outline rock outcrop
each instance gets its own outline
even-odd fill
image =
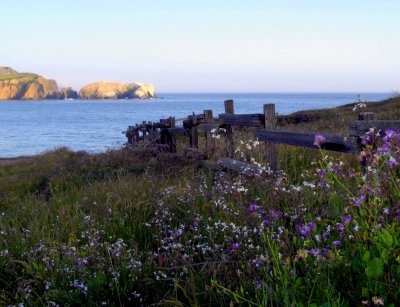
[[[139,99],[147,99],[156,97],[155,90],[153,86],[149,84],[137,83],[126,83],[106,82],[102,81],[87,85],[80,90],[80,98],[83,99],[132,99],[136,98]]]
[[[59,99],[79,99],[79,95],[77,91],[75,91],[70,87],[66,88],[63,88],[59,93]]]
[[[47,79],[39,75],[28,73],[19,73],[12,69],[7,67],[0,67],[0,100],[16,100],[20,99],[23,100],[46,99],[58,99],[58,87],[56,81]]]

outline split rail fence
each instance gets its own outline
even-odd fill
[[[234,100],[224,100],[225,112],[214,118],[212,110],[206,110],[201,114],[193,114],[183,119],[176,119],[172,117],[161,119],[157,122],[143,122],[134,126],[129,126],[127,130],[123,132],[127,138],[126,146],[134,146],[145,141],[153,142],[160,150],[177,153],[177,136],[183,136],[189,138],[189,147],[185,147],[185,155],[206,159],[207,156],[215,153],[216,146],[215,139],[212,135],[214,131],[224,131],[223,136],[225,140],[225,154],[218,159],[217,165],[222,168],[251,174],[259,170],[258,166],[234,159],[234,141],[235,127],[254,128],[254,139],[266,143],[265,150],[266,161],[273,170],[277,169],[277,144],[283,144],[318,149],[314,144],[315,133],[303,132],[277,129],[277,119],[274,104],[264,104],[263,113],[251,114],[234,114]],[[371,112],[359,113],[359,119],[351,123],[349,129],[349,136],[322,133],[327,141],[320,146],[326,150],[345,153],[357,153],[360,149],[361,143],[360,138],[373,127],[383,131],[388,129],[400,130],[400,120],[375,120],[375,114]],[[199,132],[204,133],[205,143],[204,149],[199,149]],[[183,121],[181,126],[176,125],[176,121]]]

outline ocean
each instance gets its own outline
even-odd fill
[[[212,109],[215,116],[224,112],[224,100],[235,99],[235,113],[239,114],[248,113],[262,113],[263,104],[270,103],[276,103],[276,111],[280,114],[288,114],[300,110],[324,108],[355,102],[360,94],[363,100],[372,101],[379,101],[389,97],[391,93],[260,93],[255,94],[233,93],[187,94],[160,93],[157,99],[149,100],[74,100],[70,101],[56,100],[30,101],[0,101],[0,157],[15,157],[23,155],[33,155],[64,146],[74,150],[83,150],[94,153],[122,147],[127,140],[122,133],[128,126],[145,121],[154,121],[171,116],[182,118],[193,113],[200,113],[207,109]]]

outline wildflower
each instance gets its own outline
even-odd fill
[[[282,212],[274,209],[270,209],[269,212],[269,216],[275,221],[277,221],[283,214]]]
[[[380,297],[374,296],[372,299],[372,301],[374,305],[378,305],[383,306],[384,304],[384,300]]]
[[[239,244],[241,243],[236,242],[234,243],[232,243],[232,248],[235,250],[239,249],[241,245]]]
[[[326,142],[326,137],[322,135],[318,134],[316,134],[314,139],[314,143],[312,143],[316,146],[321,147],[319,146]]]
[[[300,249],[297,253],[296,257],[298,260],[302,259],[307,258],[307,257],[309,253],[307,250],[303,249],[301,251]]]
[[[310,250],[310,254],[315,257],[318,256],[319,252],[320,251],[316,248]]]
[[[263,281],[261,280],[257,280],[255,283],[255,289],[257,290],[261,289],[263,285]]]
[[[385,136],[381,139],[385,142],[387,142],[391,140],[397,135],[398,135],[399,132],[394,130],[386,130],[385,132]]]
[[[361,95],[359,95],[357,96],[357,100],[355,104],[355,105],[352,110],[354,112],[358,109],[366,108],[367,106],[367,102],[369,101],[365,100],[362,100]]]
[[[332,246],[337,247],[339,247],[341,245],[341,241],[337,240],[332,242]]]
[[[306,225],[308,226],[302,225],[304,226],[300,228],[300,233],[303,237],[307,237],[310,231],[311,232],[314,228],[315,227],[314,223],[310,222]]]
[[[312,188],[312,189],[316,187],[315,184],[305,181],[304,180],[303,185],[306,187]]]
[[[342,220],[342,223],[347,224],[352,220],[352,219],[351,215],[349,215],[345,216]]]
[[[356,207],[360,207],[361,204],[365,201],[366,197],[362,195],[360,198],[354,200],[354,206]]]
[[[263,265],[267,263],[266,262],[265,258],[258,258],[253,260],[252,259],[252,263],[254,263],[256,267],[257,268],[258,268]]]
[[[399,165],[399,164],[393,156],[390,156],[388,161],[387,162],[387,166],[390,168],[394,168],[394,167]]]
[[[48,281],[47,281],[45,285],[45,290],[49,290],[51,287],[52,283]]]
[[[248,212],[254,213],[252,212],[257,212],[263,207],[255,205],[254,203],[250,203],[248,209],[247,208]]]

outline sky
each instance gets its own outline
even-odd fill
[[[158,92],[388,92],[400,89],[400,0],[301,0],[204,0],[200,1],[188,0],[106,0],[19,0],[0,3],[0,66],[10,66],[21,72],[32,72],[57,80],[59,86],[71,86],[78,90],[87,83],[103,80],[122,82],[144,82],[153,84]]]

